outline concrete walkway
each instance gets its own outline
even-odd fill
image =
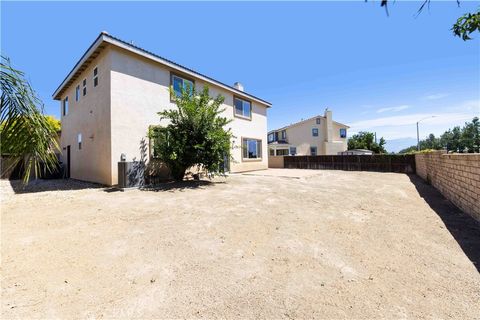
[[[292,169],[272,168],[264,170],[253,171],[241,173],[242,175],[259,176],[283,177],[290,178],[296,178],[298,179],[303,178],[310,177],[323,174],[321,170],[299,169]]]

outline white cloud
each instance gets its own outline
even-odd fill
[[[436,100],[444,98],[448,96],[448,94],[444,93],[436,93],[438,94],[433,94],[425,96],[424,98],[427,100]]]
[[[421,119],[432,116],[431,114],[421,113],[416,113],[402,116],[396,116],[365,120],[358,121],[351,124],[350,127],[355,128],[365,128],[386,127],[403,126],[417,123]],[[447,124],[453,121],[458,120],[468,119],[472,118],[471,113],[450,112],[434,116],[436,118],[429,119],[428,122],[438,124]]]
[[[405,115],[397,116],[385,117],[379,118],[359,121],[349,124],[353,128],[366,129],[370,128],[381,127],[401,126],[414,124],[418,121],[424,118],[432,116],[432,114],[420,113]],[[434,114],[435,118],[424,120],[426,122],[437,124],[447,124],[453,121],[462,120],[467,120],[473,117],[472,113],[458,112],[451,112],[447,113],[439,114]]]
[[[455,126],[463,126],[466,121],[470,121],[475,116],[480,116],[480,100],[466,100],[451,105],[437,106],[426,111],[418,112],[405,115],[394,115],[355,121],[346,124],[350,125],[349,136],[360,131],[365,131],[376,132],[378,137],[383,137],[387,140],[403,138],[416,138],[416,122],[424,118],[427,118],[420,123],[420,138],[424,138],[427,134],[431,133],[439,135]],[[358,118],[363,118],[360,114],[356,114]],[[434,118],[429,118],[433,115],[437,116]]]
[[[397,112],[410,108],[410,106],[406,105],[402,105],[400,106],[394,107],[390,107],[382,108],[377,110],[377,113],[381,113],[389,111],[396,112]]]
[[[459,111],[463,112],[468,111],[466,112],[472,111],[477,112],[477,117],[479,113],[480,115],[480,100],[468,100],[456,105],[443,107],[442,110],[449,111]]]

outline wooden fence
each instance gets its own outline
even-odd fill
[[[415,173],[416,169],[415,164],[415,155],[321,155],[317,156],[284,156],[284,168],[309,169],[322,169],[356,171],[369,171],[390,172]]]

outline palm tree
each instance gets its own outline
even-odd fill
[[[17,166],[20,162],[22,168],[23,182],[27,184],[33,168],[33,172],[36,178],[46,171],[52,172],[56,170],[58,161],[55,155],[55,151],[60,149],[55,139],[56,133],[54,129],[43,114],[43,105],[30,85],[24,77],[24,73],[11,67],[10,60],[2,55],[0,65],[1,98],[0,103],[0,151],[2,155],[8,155],[12,162],[7,169]]]

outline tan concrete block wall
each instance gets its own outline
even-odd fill
[[[284,156],[269,156],[268,159],[268,167],[271,168],[284,168]]]
[[[417,175],[433,185],[437,189],[448,199],[465,212],[473,216],[476,220],[480,221],[480,154],[447,154],[441,152],[435,152],[415,155]]]

